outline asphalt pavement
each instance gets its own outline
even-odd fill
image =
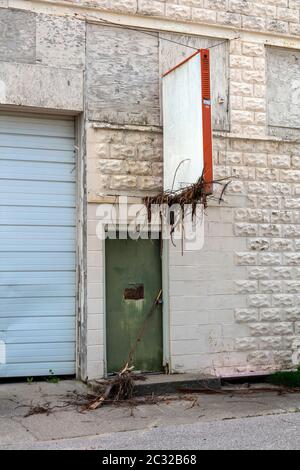
[[[139,449],[146,450],[196,450],[274,450],[300,450],[300,413],[289,413],[276,415],[234,419],[228,419],[217,421],[176,426],[169,426],[137,431],[111,433],[104,435],[85,438],[68,439],[39,443],[33,443],[23,446],[19,444],[17,448],[44,449],[50,449],[121,450]]]

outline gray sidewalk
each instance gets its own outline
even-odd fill
[[[237,393],[229,394],[217,393],[212,395],[200,394],[194,394],[181,396],[175,395],[164,397],[163,401],[157,400],[155,404],[143,403],[133,406],[128,404],[112,405],[107,405],[96,411],[84,412],[78,404],[82,396],[90,392],[84,384],[76,381],[62,381],[57,384],[53,384],[45,382],[36,383],[0,384],[0,449],[11,448],[48,448],[53,440],[53,447],[66,448],[72,448],[81,447],[80,441],[75,438],[94,440],[98,438],[104,439],[104,444],[111,448],[117,448],[112,441],[108,444],[109,435],[121,444],[119,432],[142,430],[148,432],[156,428],[160,428],[162,433],[166,432],[167,428],[182,425],[205,425],[205,423],[218,423],[252,417],[259,417],[294,414],[300,411],[300,393],[282,394],[259,391],[253,394],[241,395]],[[43,407],[49,409],[49,413],[34,413],[34,407]],[[298,419],[294,425],[300,424]]]

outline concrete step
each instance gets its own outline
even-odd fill
[[[221,380],[217,377],[204,375],[186,374],[173,374],[169,375],[163,374],[143,374],[142,377],[146,379],[141,381],[141,377],[137,374],[137,380],[135,381],[134,396],[159,395],[164,395],[177,393],[179,389],[188,389],[207,388],[217,390],[221,388]],[[96,393],[102,393],[107,385],[107,381],[112,380],[112,377],[105,380],[93,380],[88,382],[88,386]]]

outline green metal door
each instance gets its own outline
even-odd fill
[[[109,373],[119,371],[126,361],[131,348],[135,342],[138,334],[161,288],[162,284],[160,249],[159,240],[133,240],[129,239],[123,240],[119,239],[113,240],[107,239],[106,244],[106,314],[107,336],[107,367]],[[136,371],[162,371],[162,308],[159,304],[149,319],[144,335],[138,345],[134,356],[133,363]]]

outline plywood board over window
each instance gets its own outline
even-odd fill
[[[267,98],[269,134],[281,137],[299,137],[300,133],[300,51],[294,51],[273,47],[267,47]]]
[[[88,24],[87,31],[87,107],[89,119],[111,123],[145,125],[160,125],[159,94],[158,34],[154,32],[151,36],[129,29],[92,24]]]
[[[117,124],[162,125],[160,86],[162,74],[193,53],[195,48],[204,48],[215,46],[211,50],[211,64],[213,111],[213,130],[225,131],[229,130],[228,107],[228,44],[220,39],[216,39],[194,36],[161,33],[107,26],[96,24],[87,24],[87,85],[86,89],[88,118],[91,120]],[[181,43],[177,44],[169,40]]]
[[[212,115],[213,129],[220,131],[229,131],[228,102],[229,98],[228,55],[228,43],[221,39],[173,34],[160,33],[160,76],[194,53],[195,49],[210,48],[211,68],[212,104]]]

